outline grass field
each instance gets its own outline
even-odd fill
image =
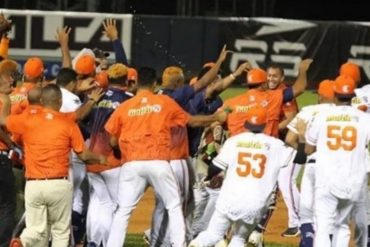
[[[299,107],[300,108],[306,105],[316,104],[317,102],[318,97],[317,94],[316,94],[311,91],[307,91],[301,95],[297,98],[297,100]],[[230,88],[226,90],[221,94],[221,98],[224,100],[228,99],[235,96],[242,94],[246,90],[243,88]]]
[[[147,247],[147,245],[143,240],[142,235],[136,234],[129,234],[126,239],[124,247]],[[283,245],[271,243],[265,243],[265,247],[293,247],[293,245]]]

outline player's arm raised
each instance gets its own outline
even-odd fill
[[[293,96],[296,97],[303,93],[305,91],[307,84],[307,71],[313,61],[312,59],[303,59],[299,65],[298,76],[295,82],[292,86]]]
[[[232,51],[226,50],[226,45],[224,45],[222,50],[214,66],[195,83],[193,85],[194,90],[197,91],[198,91],[204,88],[213,81],[213,80],[216,76],[221,66],[221,65],[226,58],[227,54],[231,52]]]
[[[69,48],[69,35],[71,31],[71,27],[66,26],[63,28],[57,28],[55,37],[58,42],[59,42],[62,54],[62,67],[65,68],[72,68],[72,61]]]
[[[212,85],[206,88],[205,97],[207,99],[212,98],[215,94],[219,94],[220,93],[230,86],[236,79],[239,76],[244,72],[248,72],[252,68],[251,64],[247,61],[246,62],[242,64],[232,73],[228,76],[223,78]]]

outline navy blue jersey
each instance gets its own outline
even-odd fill
[[[203,91],[197,93],[188,103],[186,107],[191,115],[196,115],[198,114],[203,115],[207,115],[212,114],[218,110],[223,104],[222,99],[218,96],[213,99],[207,100],[205,98],[205,90],[201,90]],[[196,128],[188,128],[189,150],[191,156],[194,156],[198,149],[202,133],[205,128],[200,127]]]
[[[131,98],[133,95],[121,89],[113,87],[108,87],[108,88],[104,95],[94,108],[92,110],[86,119],[85,124],[86,128],[89,132],[90,136],[103,131],[104,130],[104,126],[107,121],[115,109],[123,102]]]
[[[195,91],[193,87],[188,85],[184,85],[175,89],[168,89],[164,88],[159,90],[158,93],[159,94],[163,94],[168,96],[175,100],[184,110],[188,112],[187,105],[189,102],[189,100],[193,98],[196,92]]]

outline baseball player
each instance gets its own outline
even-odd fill
[[[222,170],[226,170],[226,176],[222,185],[219,197],[216,203],[216,209],[212,217],[207,230],[201,233],[188,245],[193,247],[206,246],[211,246],[218,242],[224,235],[232,223],[234,223],[234,232],[229,246],[244,246],[245,242],[245,236],[249,235],[262,216],[266,209],[269,198],[276,184],[279,171],[282,167],[287,165],[294,156],[294,149],[288,147],[279,139],[262,134],[263,130],[267,123],[267,109],[260,107],[250,108],[246,115],[246,123],[245,125],[249,132],[241,133],[229,138],[221,149],[221,153],[214,159],[213,163]]]
[[[288,229],[282,233],[282,236],[287,237],[296,237],[299,233],[299,219],[298,215],[299,197],[299,192],[296,183],[297,178],[301,168],[292,162],[279,173],[278,184],[278,189],[281,191],[283,198],[288,210]],[[298,108],[296,100],[294,100],[284,103],[282,107],[280,115],[279,132],[279,138],[284,141],[287,131],[287,125],[294,117],[298,113]],[[275,65],[270,65],[267,69],[267,78],[268,86],[270,90],[276,90],[288,88],[284,82],[285,78],[284,74],[284,70],[279,66]]]
[[[301,182],[300,191],[300,196],[299,213],[301,238],[300,245],[302,247],[313,247],[314,227],[314,216],[313,212],[314,202],[313,198],[314,196],[314,182],[315,156],[313,153],[308,159],[308,161],[305,165],[304,171]],[[287,126],[289,130],[285,139],[286,143],[296,149],[304,147],[304,142],[299,142],[299,135],[297,127],[299,121],[303,121],[307,123],[311,121],[317,113],[321,112],[328,111],[334,106],[333,102],[334,96],[334,82],[330,80],[325,80],[319,83],[318,91],[319,99],[318,104],[303,107],[293,120]]]
[[[136,95],[119,106],[112,115],[105,126],[106,131],[111,135],[110,144],[115,147],[119,146],[123,158],[127,162],[122,166],[119,180],[118,203],[118,208],[114,216],[110,234],[108,239],[107,246],[114,247],[121,247],[124,242],[130,216],[148,185],[153,186],[157,194],[162,200],[168,213],[170,236],[172,246],[185,246],[185,227],[178,185],[168,161],[171,156],[170,146],[171,142],[171,128],[188,124],[192,126],[200,126],[217,121],[223,122],[227,116],[225,112],[216,115],[206,116],[190,116],[168,96],[154,94],[153,90],[156,83],[156,74],[154,69],[148,68],[141,68],[138,73],[138,91]]]
[[[307,83],[307,71],[313,60],[311,59],[306,59],[300,62],[299,73],[296,81],[292,86],[282,90],[270,90],[266,89],[267,75],[265,71],[261,69],[253,69],[248,72],[247,77],[247,81],[249,89],[246,93],[228,100],[223,104],[233,110],[228,117],[227,126],[231,136],[235,135],[244,131],[244,125],[246,113],[249,109],[251,107],[258,105],[267,108],[268,116],[268,121],[265,130],[265,134],[277,137],[278,136],[280,111],[283,103],[290,101],[295,97],[303,93]]]
[[[90,190],[90,198],[88,207],[86,227],[88,246],[106,246],[114,213],[117,207],[117,198],[119,177],[122,161],[114,157],[113,151],[109,145],[109,135],[105,132],[104,127],[105,123],[116,108],[123,102],[131,98],[134,95],[129,91],[123,91],[122,88],[127,86],[127,79],[128,69],[125,65],[116,63],[110,66],[107,71],[109,82],[109,86],[104,95],[94,108],[85,121],[90,134],[90,149],[95,152],[105,154],[109,157],[108,161],[108,166],[95,165],[91,165],[87,167]],[[132,89],[133,84],[128,90]]]
[[[351,99],[354,95],[355,83],[352,78],[344,76],[338,76],[335,81],[334,88],[335,96],[334,101],[337,106],[333,107],[329,111],[318,113],[308,127],[306,134],[306,153],[310,154],[317,150],[316,158],[315,179],[315,201],[314,206],[317,228],[314,244],[317,246],[329,246],[331,245],[335,224],[344,225],[348,225],[351,211],[355,203],[359,201],[364,187],[367,183],[367,174],[368,166],[367,145],[370,139],[370,131],[367,125],[370,120],[369,116],[361,111],[350,106]],[[347,239],[336,239],[337,242],[342,243]],[[340,218],[340,222],[335,221]]]
[[[362,200],[356,201],[352,210],[351,217],[355,224],[355,241],[357,246],[362,246],[366,245],[366,242],[370,242],[366,238],[366,231],[369,236],[369,212],[367,199],[368,197],[369,190],[368,186],[363,188],[363,195],[361,196]],[[362,111],[369,113],[369,94],[370,87],[367,85],[363,86],[363,87],[355,89],[355,94],[356,96],[352,98],[351,105]],[[356,63],[346,62],[340,66],[339,75],[348,76],[354,80],[356,85],[359,85],[361,79],[360,68]],[[343,246],[350,241],[350,230],[347,225],[337,225],[333,240],[338,244],[344,244],[340,246]],[[346,237],[348,241],[343,241]],[[336,241],[338,238],[341,241]]]
[[[280,114],[283,103],[291,101],[296,96],[302,93],[306,87],[307,79],[307,71],[312,61],[311,59],[306,59],[301,62],[297,79],[293,86],[282,90],[270,90],[266,89],[267,76],[266,72],[260,69],[253,69],[248,72],[247,77],[247,81],[249,89],[247,92],[239,96],[233,98],[225,102],[224,105],[229,107],[234,111],[228,116],[227,125],[230,136],[237,134],[244,131],[244,125],[246,113],[248,112],[249,108],[258,105],[267,108],[268,114],[268,123],[263,133],[277,137],[278,138]],[[275,206],[272,204],[268,213],[264,217],[251,236],[251,242],[255,244],[263,242],[263,232]]]
[[[216,76],[222,63],[225,59],[228,52],[224,46],[216,63],[201,79],[191,86],[187,85],[184,85],[184,75],[181,68],[174,66],[167,67],[162,74],[162,86],[158,93],[168,95],[173,99],[187,112],[194,115],[199,113],[198,111],[194,112],[192,108],[191,100],[196,94],[198,92],[212,82]],[[171,159],[170,164],[175,175],[180,189],[184,212],[188,215],[189,209],[190,189],[194,180],[190,175],[191,164],[188,163],[189,153],[189,143],[187,129],[186,127],[177,126],[171,129],[172,142],[171,147]],[[150,235],[150,242],[153,243],[162,244],[162,242],[167,242],[168,236],[166,238],[167,226],[167,221],[165,216],[166,212],[163,204],[157,196],[152,223],[152,229]],[[144,233],[146,238],[149,230]],[[188,227],[191,224],[187,223]]]

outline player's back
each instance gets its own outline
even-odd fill
[[[276,183],[278,174],[281,167],[285,166],[292,159],[294,152],[292,148],[285,146],[283,142],[276,138],[268,136],[264,134],[255,134],[246,132],[230,138],[225,143],[220,155],[214,159],[214,164],[227,163],[227,173],[220,194],[217,208],[228,215],[235,220],[243,218],[245,221],[264,207]],[[222,158],[224,154],[228,158]]]
[[[331,108],[335,106],[334,104],[328,103],[324,103],[322,104],[310,105],[303,107],[288,125],[288,129],[292,131],[297,134],[298,134],[296,127],[298,120],[302,120],[306,123],[310,122],[314,117],[316,115],[321,112],[330,111]]]
[[[266,91],[251,89],[246,92],[240,95],[228,100],[224,103],[224,107],[228,107],[233,111],[228,115],[227,122],[227,126],[231,136],[241,133],[245,131],[244,124],[246,120],[246,114],[249,109],[256,106],[260,105],[265,108],[268,104]]]
[[[316,115],[314,120],[308,128],[306,135],[307,143],[316,145],[317,152],[316,157],[316,162],[317,166],[316,173],[316,187],[325,186],[329,186],[332,193],[341,198],[346,199],[355,199],[359,194],[359,190],[365,181],[366,177],[367,166],[366,161],[367,145],[370,139],[370,130],[368,126],[370,119],[368,115],[350,106],[334,106],[328,111],[322,112]]]

